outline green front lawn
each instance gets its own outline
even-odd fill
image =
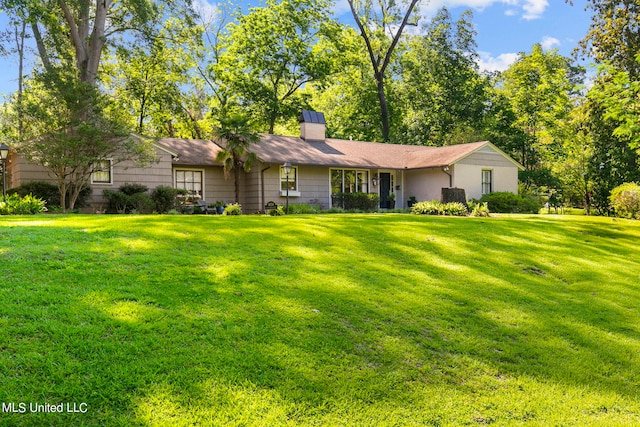
[[[170,216],[49,216],[0,218],[0,417],[0,426],[261,425],[561,425],[631,425],[640,423],[640,222],[579,216],[502,216],[495,218],[461,218],[371,214],[274,217]],[[87,412],[30,412],[29,404],[54,405],[70,403]],[[24,413],[10,413],[10,404],[26,407]]]

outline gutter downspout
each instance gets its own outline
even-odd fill
[[[450,168],[449,166],[446,166],[442,168],[442,171],[449,176],[449,188],[453,187],[452,186],[452,174],[448,172]]]
[[[264,178],[264,172],[271,168],[273,166],[269,165],[267,167],[261,170],[261,208],[263,208],[258,210],[263,211],[265,204],[264,200],[265,200]]]

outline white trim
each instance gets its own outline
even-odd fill
[[[291,197],[300,197],[301,195],[300,191],[290,190],[289,189],[288,196]],[[287,191],[285,190],[280,190],[280,196],[285,197],[287,196]]]
[[[205,184],[206,178],[205,173],[205,169],[201,168],[178,167],[173,167],[173,185],[177,190],[177,171],[184,171],[201,172],[202,176],[202,189],[201,200],[206,200],[205,193],[206,195],[205,188]]]
[[[457,163],[473,154],[477,153],[479,151],[483,148],[487,146],[491,148],[501,155],[516,166],[520,170],[522,171],[526,168],[519,163],[499,148],[492,143],[488,141],[484,141],[484,143],[474,150],[454,160],[449,166]]]

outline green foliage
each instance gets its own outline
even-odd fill
[[[395,89],[399,93],[403,103],[404,111],[401,124],[395,130],[394,141],[418,145],[448,145],[454,137],[466,128],[473,129],[480,127],[486,107],[488,81],[477,72],[477,57],[471,11],[465,11],[455,23],[450,13],[446,8],[441,8],[426,28],[426,34],[417,36],[409,36],[403,53],[400,59],[402,78]],[[480,138],[471,137],[468,143]]]
[[[306,100],[299,95],[300,88],[311,82],[320,82],[338,70],[337,64],[341,58],[339,39],[341,27],[330,15],[331,6],[327,0],[267,0],[263,7],[252,7],[248,13],[237,16],[237,21],[228,25],[225,40],[226,49],[216,65],[226,84],[233,88],[233,92],[241,101],[243,108],[249,110],[257,123],[268,133],[274,133],[276,123],[294,119],[306,105]]]
[[[186,191],[177,189],[170,186],[158,186],[152,190],[151,195],[150,195],[155,204],[155,209],[159,214],[164,214],[176,209],[179,204],[178,197],[181,194],[186,194]]]
[[[382,0],[375,2],[371,0],[358,1],[354,0],[348,0],[352,14],[365,45],[377,89],[378,109],[380,113],[381,134],[383,142],[389,142],[391,134],[391,117],[385,84],[387,80],[391,80],[388,73],[404,30],[407,24],[417,24],[418,18],[412,19],[412,14],[419,0],[411,0],[398,1],[392,0]]]
[[[474,217],[490,217],[490,210],[487,202],[476,202],[472,201],[468,202],[469,216]]]
[[[119,187],[119,191],[127,195],[131,196],[138,193],[144,193],[148,191],[150,189],[145,185],[137,183],[125,183]]]
[[[373,193],[354,192],[352,193],[340,193],[334,196],[334,204],[348,211],[373,212],[378,210],[380,203],[380,195]]]
[[[40,181],[31,181],[14,188],[7,190],[7,194],[17,194],[23,197],[30,194],[46,202],[46,205],[50,208],[57,207],[61,207],[60,194],[57,186],[48,182]],[[89,185],[85,185],[78,194],[75,206],[79,208],[87,206],[88,200],[92,193],[92,189]],[[68,193],[66,197],[71,197]]]
[[[242,209],[240,204],[238,203],[234,203],[226,206],[224,210],[223,215],[242,215]]]
[[[251,150],[251,145],[259,142],[261,137],[254,131],[253,127],[246,115],[238,114],[233,114],[227,117],[220,118],[220,125],[214,128],[213,135],[223,148],[216,156],[216,160],[222,164],[226,178],[233,172],[235,193],[235,200],[238,204],[240,196],[240,171],[248,172],[251,170],[253,162],[257,161],[257,156]]]
[[[80,80],[69,69],[57,69],[38,75],[26,82],[20,105],[8,119],[6,126],[11,129],[22,122],[21,133],[11,133],[12,144],[20,155],[27,160],[43,166],[54,179],[60,193],[60,204],[63,209],[74,209],[84,187],[88,184],[97,164],[111,158],[114,164],[126,160],[131,160],[143,165],[156,158],[151,141],[132,136],[126,127],[125,112],[112,108],[112,98],[101,93],[97,87]]]
[[[547,161],[553,159],[561,138],[561,126],[572,106],[571,97],[575,93],[579,72],[571,66],[571,60],[558,54],[557,50],[544,50],[541,45],[535,44],[530,53],[521,53],[517,61],[502,74],[498,82],[499,92],[508,99],[515,115],[517,127],[526,134],[527,138],[521,140],[522,145],[511,153],[527,170],[534,170],[545,166]]]
[[[441,203],[440,201],[434,200],[432,201],[422,201],[414,204],[411,209],[411,213],[422,215],[437,215],[460,216],[465,216],[469,213],[465,204],[458,202]]]
[[[149,194],[138,192],[129,196],[130,213],[134,211],[137,213],[148,214],[153,212],[156,208],[156,204]]]
[[[279,205],[274,209],[272,209],[268,211],[268,214],[271,216],[282,216],[286,214],[283,206]]]
[[[541,205],[539,201],[533,197],[516,194],[509,192],[494,192],[483,195],[479,202],[486,203],[490,212],[503,213],[538,213],[541,207]]]
[[[107,199],[108,204],[107,211],[113,213],[125,213],[130,207],[130,196],[120,191],[108,189],[103,190],[103,196]]]
[[[591,22],[587,35],[580,41],[579,45],[581,53],[591,57],[599,64],[610,63],[619,70],[629,72],[636,77],[640,76],[640,64],[634,59],[640,50],[640,34],[637,30],[640,25],[640,11],[637,0],[587,0],[587,8],[593,10]]]
[[[640,185],[633,183],[625,183],[613,189],[609,198],[611,205],[616,215],[620,217],[636,219],[640,219]]]
[[[310,205],[308,204],[290,204],[289,207],[289,213],[292,214],[316,214],[320,212],[320,211],[319,207]]]
[[[6,202],[0,200],[0,215],[23,215],[38,214],[42,213],[46,210],[45,206],[46,202],[30,194],[23,196],[16,194],[12,194],[7,196]]]

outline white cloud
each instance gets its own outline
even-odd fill
[[[199,13],[202,18],[205,22],[213,22],[216,18],[218,11],[217,7],[209,3],[208,0],[194,0],[193,3],[194,10]]]
[[[540,18],[549,4],[547,0],[527,0],[525,4],[521,7],[524,9],[525,13],[522,17],[526,20],[531,20]]]
[[[560,46],[561,44],[560,40],[556,38],[548,36],[546,36],[542,38],[541,46],[546,50],[553,48],[555,46]]]
[[[480,70],[485,71],[504,71],[518,59],[519,55],[516,53],[505,53],[501,54],[494,58],[489,53],[485,52],[479,52],[480,57],[478,63]]]
[[[449,8],[460,7],[472,8],[476,10],[482,10],[497,4],[507,5],[508,9],[504,12],[508,16],[522,16],[523,19],[528,20],[538,19],[542,16],[549,4],[547,0],[431,0],[422,6],[421,13],[427,16],[431,16],[440,8],[444,6]],[[339,3],[343,2],[346,3],[346,0],[338,0]]]

